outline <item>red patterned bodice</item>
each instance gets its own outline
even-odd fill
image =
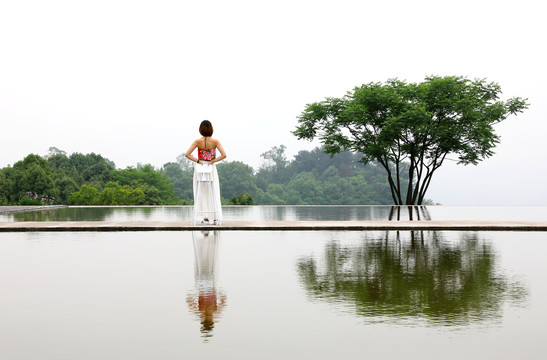
[[[198,160],[210,161],[216,158],[216,148],[212,149],[202,149],[198,147]],[[205,148],[206,146],[206,136],[204,139],[205,143]]]

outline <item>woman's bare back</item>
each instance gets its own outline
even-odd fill
[[[194,142],[197,147],[201,149],[211,150],[216,148],[218,144],[218,140],[210,137],[204,138],[206,137],[203,137],[198,139]]]

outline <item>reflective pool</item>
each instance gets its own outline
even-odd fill
[[[224,206],[223,211],[225,220],[275,221],[344,220],[471,220],[526,221],[547,221],[547,206]],[[12,214],[0,214],[0,222],[13,221],[189,221],[192,217],[192,206],[166,206],[164,207],[72,207]]]
[[[540,232],[429,232],[425,231],[353,232],[251,232],[226,231],[218,232],[0,233],[0,351],[3,359],[258,359],[301,358],[324,359],[341,358],[492,359],[541,358],[547,350],[544,337],[547,319],[547,264],[544,260],[547,248],[547,234]]]

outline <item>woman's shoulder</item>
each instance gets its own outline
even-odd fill
[[[220,142],[217,138],[207,137],[206,142],[208,149],[211,146],[215,147],[218,145],[216,144],[220,144]],[[204,143],[203,139],[201,143],[204,144],[205,142]]]

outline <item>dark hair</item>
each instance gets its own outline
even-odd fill
[[[210,121],[206,120],[205,120],[201,122],[199,129],[200,134],[203,136],[208,137],[212,136],[213,132],[213,127]]]

